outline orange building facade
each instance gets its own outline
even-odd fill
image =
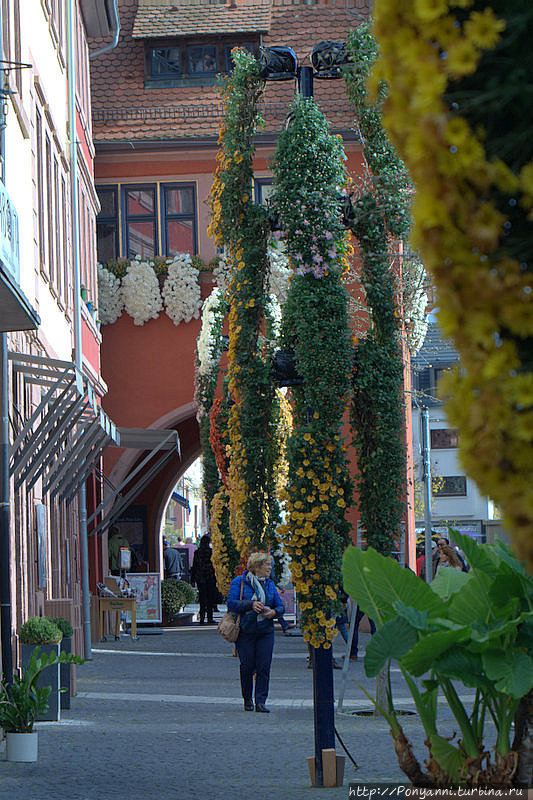
[[[285,45],[293,48],[300,64],[305,64],[314,45],[325,39],[345,40],[348,30],[367,18],[367,3],[350,0],[337,3],[321,0],[312,4],[277,0],[236,0],[225,4],[184,0],[170,4],[159,0],[121,0],[119,4],[121,31],[117,48],[91,63],[95,157],[95,182],[102,209],[98,219],[98,258],[102,263],[119,258],[168,256],[184,251],[199,256],[207,266],[216,254],[212,240],[207,235],[209,211],[205,200],[213,180],[219,128],[222,118],[215,77],[231,68],[230,48],[239,44],[257,53],[260,46]],[[152,570],[160,565],[159,530],[164,509],[178,478],[201,453],[194,397],[194,374],[200,319],[174,325],[165,312],[138,327],[125,312],[117,321],[102,328],[102,375],[109,389],[102,404],[112,419],[127,427],[172,428],[178,431],[182,452],[178,463],[168,463],[134,500],[144,516],[144,555]],[[275,152],[277,134],[284,125],[295,89],[294,82],[267,83],[263,107],[264,127],[257,135],[254,165],[254,189],[256,202],[264,201],[273,178],[268,166]],[[361,148],[353,127],[353,112],[346,99],[343,81],[315,81],[315,97],[330,122],[332,132],[343,136],[348,171],[355,179],[363,173]],[[105,471],[116,486],[139,461],[139,454],[114,449],[106,454]],[[199,274],[203,299],[215,284],[208,268]],[[356,505],[349,512],[355,535],[358,514]],[[408,536],[404,539],[402,557],[409,560]],[[415,530],[412,515],[406,508],[407,528]]]

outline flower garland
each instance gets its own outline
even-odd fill
[[[189,253],[178,253],[168,265],[168,275],[163,285],[162,294],[164,300],[166,313],[177,326],[181,321],[189,322],[194,318],[198,318],[202,303],[200,286],[198,280],[199,270],[192,265]]]
[[[157,277],[150,265],[144,262],[134,260],[130,263],[122,280],[122,290],[124,301],[124,307],[127,313],[133,318],[134,324],[138,326],[142,325],[150,319],[157,319],[163,306]]]
[[[230,527],[229,508],[228,448],[229,442],[228,422],[229,404],[227,381],[225,381],[223,399],[215,399],[210,414],[210,452],[214,454],[218,468],[221,483],[218,490],[212,498],[210,505],[210,528],[212,537],[213,555],[213,561],[219,587],[223,592],[227,592],[240,560],[240,553],[236,546]]]
[[[363,340],[355,346],[353,396],[350,412],[359,472],[356,481],[359,498],[359,507],[367,544],[385,555],[389,554],[398,535],[404,514],[406,452],[403,383],[403,365],[399,316],[395,300],[396,281],[390,267],[388,233],[400,237],[407,235],[410,218],[409,213],[408,176],[402,163],[395,153],[382,127],[380,106],[383,95],[383,88],[378,103],[369,104],[365,88],[369,71],[377,56],[376,44],[366,24],[349,33],[348,46],[351,57],[350,65],[345,74],[348,94],[355,108],[363,153],[372,172],[371,189],[356,201],[352,229],[358,240],[362,263],[361,279],[365,290],[371,325]]]
[[[274,436],[272,431],[275,412],[274,393],[270,376],[269,353],[260,351],[260,335],[265,315],[265,291],[268,263],[266,259],[268,227],[265,209],[252,203],[253,154],[254,150],[253,139],[259,121],[258,104],[264,89],[257,60],[247,51],[237,49],[232,52],[235,66],[233,73],[224,83],[222,93],[225,115],[219,138],[220,147],[214,181],[209,196],[212,217],[208,232],[214,237],[216,245],[225,248],[225,258],[230,268],[230,276],[227,290],[230,303],[228,369],[229,388],[233,402],[229,415],[230,460],[229,467],[229,494],[230,528],[242,556],[250,549],[271,549],[278,506],[273,491]]]
[[[291,108],[291,123],[279,138],[274,164],[274,186],[273,197],[285,235],[286,248],[292,272],[282,325],[282,342],[285,348],[294,351],[298,370],[304,381],[303,386],[292,387],[294,426],[287,445],[289,469],[286,502],[286,520],[278,529],[284,548],[291,558],[290,567],[302,614],[300,623],[306,640],[314,647],[330,648],[335,634],[335,617],[340,609],[338,598],[342,554],[348,541],[349,527],[344,515],[352,493],[341,432],[342,421],[349,395],[351,368],[351,348],[347,312],[347,295],[341,282],[349,251],[348,242],[341,223],[338,194],[345,183],[344,154],[340,137],[330,136],[325,118],[312,100],[296,99]]]
[[[452,337],[461,358],[461,368],[445,383],[449,421],[460,430],[460,453],[463,464],[480,489],[499,505],[518,551],[533,569],[533,484],[530,477],[533,458],[533,332],[531,260],[533,189],[533,153],[531,128],[530,77],[533,61],[529,32],[533,21],[533,7],[518,0],[496,0],[489,5],[481,0],[397,3],[392,0],[377,0],[375,30],[381,53],[375,80],[388,80],[391,88],[386,107],[385,123],[406,161],[417,188],[413,242],[432,271],[439,294],[439,322],[445,335]]]
[[[98,284],[101,324],[111,324],[117,320],[123,309],[134,318],[134,325],[142,325],[150,319],[158,317],[164,303],[166,312],[176,326],[182,321],[188,322],[199,316],[201,305],[201,292],[198,280],[199,270],[204,265],[200,258],[186,253],[178,253],[171,259],[156,258],[144,260],[120,261],[109,262],[105,265],[98,265]],[[160,282],[164,283],[160,292]]]
[[[227,594],[230,585],[235,573],[240,558],[232,538],[229,525],[229,499],[226,487],[222,486],[213,498],[211,505],[210,520],[210,530],[213,552],[212,559],[215,571],[218,587],[223,594]]]
[[[224,486],[228,488],[229,483],[226,462],[226,457],[225,447],[223,443],[218,422],[221,410],[222,400],[218,398],[214,400],[210,413],[210,434],[209,441],[214,455],[221,480]]]
[[[105,325],[114,323],[120,316],[124,307],[124,302],[120,279],[100,264],[97,265],[98,287],[98,301],[100,322]]]

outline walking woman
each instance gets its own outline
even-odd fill
[[[217,591],[215,571],[212,562],[212,553],[210,544],[211,539],[208,533],[201,537],[198,548],[194,554],[190,578],[192,587],[196,584],[198,588],[199,610],[199,624],[204,626],[206,614],[208,623],[213,624],[213,610],[216,605],[217,597]]]
[[[269,713],[269,709],[265,706],[268,694],[271,662],[274,642],[274,627],[273,620],[276,616],[284,613],[284,607],[274,583],[270,578],[272,559],[268,553],[257,552],[251,554],[247,563],[247,571],[232,581],[227,598],[227,606],[229,611],[240,615],[240,632],[236,644],[237,651],[240,661],[240,679],[245,711],[254,711],[253,677],[255,672],[255,712]]]

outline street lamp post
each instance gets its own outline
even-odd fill
[[[311,56],[311,65],[298,66],[296,56],[292,49],[280,47],[264,48],[261,53],[262,75],[265,79],[275,81],[297,79],[299,95],[303,98],[312,98],[314,94],[314,78],[322,78],[333,79],[342,77],[342,67],[348,60],[344,45],[337,42],[321,42],[313,50]],[[311,647],[311,661],[313,672],[313,697],[315,750],[314,763],[314,786],[324,786],[324,777],[323,752],[335,749],[335,730],[333,664],[332,649],[317,648]]]

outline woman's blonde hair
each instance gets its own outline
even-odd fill
[[[272,564],[272,558],[270,554],[265,552],[255,552],[250,555],[247,562],[247,569],[254,574],[257,567],[264,563]]]
[[[441,546],[440,551],[446,555],[449,562],[455,567],[462,567],[462,563],[456,551],[449,545],[446,544]]]

